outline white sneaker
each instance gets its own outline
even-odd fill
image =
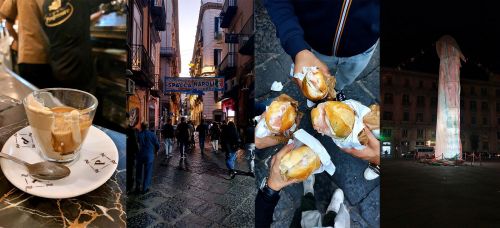
[[[314,188],[315,176],[316,175],[312,174],[304,181],[303,180],[304,194],[305,196],[308,193],[312,193],[314,196]]]
[[[337,189],[336,189],[333,195],[330,203],[327,209],[327,211],[332,211],[336,213],[338,213],[340,208],[340,206],[343,202],[344,200],[344,196],[343,191],[339,188]]]

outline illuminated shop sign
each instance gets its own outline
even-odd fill
[[[168,77],[164,77],[164,88],[163,93],[174,92],[178,92],[193,93],[205,91],[224,91],[224,77],[202,77],[190,78]]]

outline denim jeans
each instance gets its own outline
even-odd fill
[[[201,153],[205,152],[204,151],[205,143],[205,137],[199,137],[199,145]]]
[[[314,50],[312,50],[315,56],[324,63],[328,66],[330,72],[336,79],[336,84],[335,89],[338,91],[351,84],[356,80],[368,64],[379,42],[378,40],[374,45],[364,52],[354,56],[348,57],[344,57],[328,56],[321,54]]]
[[[184,157],[188,146],[188,142],[179,142],[179,145],[181,156]]]
[[[172,154],[173,146],[173,138],[166,138],[165,141],[165,152],[167,156]]]
[[[138,187],[142,185],[142,190],[144,191],[148,190],[150,186],[152,181],[153,167],[153,162],[147,162],[140,159],[137,160],[136,175],[136,188],[140,188]]]
[[[231,145],[230,144],[226,144],[226,151],[227,149],[226,156],[226,167],[230,170],[234,170],[235,166],[236,155],[236,151],[233,150]]]
[[[219,140],[212,140],[211,142],[212,144],[212,148],[215,153],[216,151],[217,153],[218,149]]]

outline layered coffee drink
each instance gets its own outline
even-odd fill
[[[87,135],[90,127],[92,125],[93,113],[85,109],[81,110],[73,107],[67,106],[49,93],[47,93],[39,98],[31,94],[24,100],[26,112],[36,145],[44,157],[48,160],[62,162],[71,161],[77,156],[80,150],[81,146]]]

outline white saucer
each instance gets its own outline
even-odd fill
[[[109,136],[102,131],[92,126],[82,146],[79,157],[70,163],[66,164],[72,172],[69,176],[59,180],[53,181],[40,181],[32,179],[28,174],[27,170],[24,166],[3,158],[0,158],[1,169],[8,180],[19,189],[32,195],[47,198],[59,199],[75,197],[85,194],[96,189],[105,183],[113,174],[117,168],[119,155],[116,146]],[[31,129],[29,126],[20,130],[9,138],[3,147],[2,152],[16,157],[31,163],[44,161],[39,152],[35,147],[31,134]]]

